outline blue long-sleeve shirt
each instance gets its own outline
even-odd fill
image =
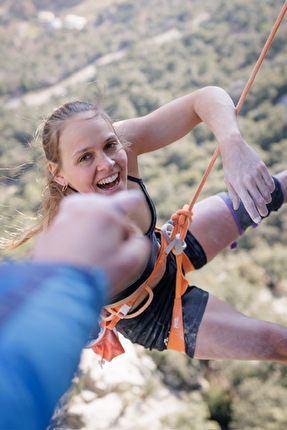
[[[102,270],[84,271],[68,266],[55,265],[17,264],[9,263],[0,265],[0,429],[35,430],[45,429],[60,398],[70,386],[71,380],[78,366],[81,352],[87,341],[90,331],[98,324],[98,317],[106,295],[107,279]]]

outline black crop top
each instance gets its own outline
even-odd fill
[[[137,290],[139,286],[143,284],[148,278],[152,272],[155,265],[156,260],[158,252],[158,242],[154,230],[156,223],[157,218],[156,209],[154,204],[152,200],[147,191],[142,179],[136,178],[128,175],[128,180],[135,182],[139,184],[141,189],[144,194],[150,209],[152,217],[151,225],[145,235],[150,239],[152,247],[150,257],[146,267],[140,278],[131,285],[121,292],[115,296],[109,298],[109,303],[114,303],[121,300],[130,295]]]
[[[156,225],[157,217],[156,209],[154,204],[150,196],[149,195],[145,186],[142,179],[131,176],[128,175],[128,180],[135,182],[139,184],[141,189],[144,194],[149,207],[151,212],[152,219],[151,224],[147,233],[144,234],[148,237],[150,237],[151,236],[153,232]]]

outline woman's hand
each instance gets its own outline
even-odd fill
[[[33,260],[37,262],[46,262],[72,265],[89,270],[94,267],[103,268],[108,276],[111,287],[110,295],[114,295],[118,293],[141,275],[149,258],[150,248],[148,240],[133,229],[127,214],[143,202],[143,197],[139,191],[124,191],[113,196],[107,197],[90,194],[77,194],[66,197],[62,200],[59,212],[48,229],[42,232],[37,238],[33,254]]]
[[[268,211],[266,205],[271,202],[271,194],[274,189],[274,182],[264,163],[257,154],[242,138],[239,133],[230,139],[230,142],[221,146],[221,153],[223,165],[225,181],[235,209],[237,209],[241,200],[247,211],[255,223],[259,223],[262,217],[267,215]]]

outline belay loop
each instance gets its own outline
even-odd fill
[[[184,205],[184,207],[171,216],[171,221],[163,225],[161,230],[168,244],[168,245],[165,249],[165,254],[169,255],[168,254],[172,251],[176,256],[180,254],[186,249],[186,244],[184,240],[193,215],[188,205]]]
[[[188,287],[188,282],[185,276],[186,273],[194,268],[186,256],[183,252],[186,247],[185,238],[193,215],[190,206],[184,204],[184,207],[171,216],[172,225],[167,250],[171,250],[175,256],[177,269],[176,270],[176,278],[175,295],[172,316],[169,337],[168,336],[167,348],[181,352],[185,352],[185,345],[183,325],[182,304],[181,298],[187,289]],[[188,261],[188,267],[186,263]]]

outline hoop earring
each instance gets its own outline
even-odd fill
[[[64,184],[66,185],[63,185],[62,190],[62,194],[65,194],[67,190],[68,186],[68,184]]]

